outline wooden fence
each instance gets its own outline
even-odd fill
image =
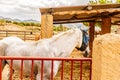
[[[0,30],[0,39],[11,36],[15,36],[19,37],[25,41],[28,40],[35,40],[35,36],[37,33],[41,33],[39,32],[33,32],[29,30],[30,31],[26,31],[14,30]]]

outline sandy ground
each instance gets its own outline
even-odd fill
[[[90,69],[89,64],[90,66],[89,62],[83,62],[82,66],[83,68],[82,72],[83,70],[82,75],[82,80],[89,80],[89,74],[90,70],[88,69]],[[71,67],[71,63],[70,65],[71,62],[69,61],[65,61],[64,64],[64,74],[63,72],[64,76],[63,75],[64,79],[65,80],[70,80],[70,76],[71,70],[70,71]],[[73,71],[73,80],[80,80],[80,76],[79,78],[80,72],[80,64],[79,63],[81,62],[74,62]],[[2,75],[3,79],[1,80],[8,80],[8,77],[5,77],[9,75],[9,67],[10,66],[6,65],[4,71],[3,70]],[[78,51],[75,49],[69,57],[75,58],[79,58],[83,57],[80,51]],[[20,80],[20,77],[19,72],[15,71],[13,75],[13,78],[11,79],[16,80]],[[60,64],[59,70],[55,78],[53,79],[56,80],[61,80],[61,75],[60,77],[61,73],[61,66]],[[30,77],[28,76],[23,76],[23,80],[30,80]]]

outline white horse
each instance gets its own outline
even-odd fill
[[[1,40],[0,41],[0,56],[5,56],[5,50],[8,46],[13,44],[18,43],[25,42],[23,40],[15,36],[10,36],[12,37],[7,37]],[[2,69],[5,65],[4,63],[2,66]],[[4,60],[1,62],[5,63]]]
[[[89,35],[86,32],[79,29],[75,29],[73,30],[69,30],[65,32],[60,33],[57,35],[55,35],[51,38],[41,40],[34,42],[25,42],[21,41],[19,42],[15,42],[9,45],[7,44],[6,50],[5,48],[4,51],[5,49],[5,54],[3,55],[8,56],[29,56],[46,57],[65,57],[69,56],[71,52],[72,52],[75,47],[79,50],[85,51],[86,50],[88,46],[88,42],[89,40],[87,36]],[[43,80],[52,80],[50,79],[51,75],[51,62],[49,61],[44,61],[44,69]],[[41,61],[35,61],[34,64],[34,71],[36,74],[36,78],[37,80],[41,80],[41,74],[40,70],[41,65]],[[30,73],[31,71],[31,61],[24,61],[23,69],[24,73]],[[58,61],[54,61],[53,74],[54,78],[57,73],[59,66],[60,62]],[[20,70],[21,68],[20,69],[21,63],[21,61],[19,61],[15,60],[13,63],[13,69],[16,70]],[[10,64],[9,60],[7,60],[8,64]],[[5,42],[4,44],[6,44]]]
[[[23,40],[17,37],[13,36],[11,37],[7,37],[1,40],[0,41],[0,56],[4,56],[5,55],[4,50],[5,49],[10,45],[14,44],[15,43],[25,42]]]

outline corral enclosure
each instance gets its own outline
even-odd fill
[[[55,78],[53,79],[55,80],[59,80],[61,79],[61,75],[63,75],[62,78],[64,80],[71,80],[69,79],[76,80],[92,80],[90,79],[91,77],[91,59],[83,59],[83,60],[79,58],[83,58],[83,56],[81,52],[76,50],[76,48],[69,57],[70,59],[71,57],[71,60],[68,59],[67,61],[67,59],[63,60],[64,62],[63,64],[62,62],[59,68],[59,70]],[[8,73],[9,71],[9,66],[7,65],[4,70],[2,77],[3,77],[3,80],[5,80],[9,77],[6,77],[10,74]],[[21,75],[20,73],[22,72],[15,71],[15,73],[13,75],[12,80],[19,80],[21,79]],[[31,78],[31,76],[23,74],[22,80],[30,80]],[[73,59],[77,59],[76,60],[72,60],[72,57]],[[13,58],[12,60],[14,60]],[[72,61],[74,62],[71,62]]]
[[[24,41],[27,40],[35,40],[35,34],[36,34],[40,33],[39,28],[40,30],[40,25],[39,27],[37,26],[21,26],[17,24],[13,24],[15,23],[11,21],[11,23],[7,23],[7,20],[6,22],[4,21],[5,22],[0,22],[1,23],[0,26],[0,39],[11,36],[16,36],[24,40]]]
[[[90,80],[90,75],[91,77],[90,71],[91,73],[91,66],[90,68],[91,62],[91,60],[89,61],[86,62],[86,61],[79,62],[81,61],[74,61],[73,64],[73,70],[72,75],[73,73],[72,77],[73,75],[72,79],[75,80],[80,79],[85,80],[87,80],[85,79]],[[64,68],[63,79],[66,80],[70,80],[71,78],[71,61],[68,60],[64,62]],[[81,52],[76,50],[76,48],[71,55],[68,57],[73,58],[83,58],[83,56]],[[19,30],[17,33],[17,31],[13,31],[7,30],[9,31],[4,30],[6,31],[4,34],[6,37],[11,35],[11,34],[14,35],[19,34]],[[15,74],[14,74],[12,79],[14,80],[18,80],[19,79],[20,80],[20,75],[17,73],[21,73],[16,71],[15,70]],[[60,66],[59,71],[54,80],[62,79],[61,78],[61,72],[62,66]],[[3,77],[5,78],[6,74],[7,76],[8,74],[9,67],[7,66],[6,65],[6,70],[4,70],[3,75],[4,73]],[[25,76],[24,75],[23,80],[30,80],[30,76]],[[24,31],[20,31],[21,36],[23,36],[24,38]],[[60,32],[62,32],[58,30],[58,32],[57,29],[55,29],[56,31],[54,33],[56,34]],[[63,26],[63,31],[65,31],[69,29],[70,28],[64,28]],[[25,32],[26,33],[30,35],[31,35],[29,31],[27,32]],[[8,35],[6,36],[6,32]],[[23,37],[22,39],[24,40]],[[81,71],[82,69],[82,73]],[[2,33],[2,30],[1,31]],[[34,37],[34,34],[33,35]],[[80,64],[81,63],[83,64]]]
[[[90,80],[90,73],[89,75],[90,71],[91,68],[90,67],[90,62],[83,62],[82,68],[83,68],[82,72],[83,70],[82,75],[82,80]],[[62,79],[66,80],[70,80],[71,76],[70,78],[71,70],[70,72],[71,68],[71,61],[68,61],[64,62],[64,74],[63,72],[64,76],[63,74],[64,78]],[[78,62],[74,61],[73,69],[74,67],[73,72],[73,80],[79,80],[80,78],[80,70],[79,70],[81,66],[82,65],[78,63],[81,63],[77,61]],[[82,52],[80,52],[75,49],[71,55],[70,57],[73,58],[82,58],[83,57],[81,53]],[[61,79],[61,75],[60,77],[61,73],[61,68],[62,70],[61,65],[58,73],[55,78],[55,80]],[[13,74],[13,79],[16,80],[20,79],[20,75],[17,74],[20,72],[15,72],[14,76]],[[24,76],[23,80],[30,80],[30,77],[26,76],[28,77]],[[14,32],[13,30],[12,34],[16,34],[17,33],[18,35],[18,32]],[[55,34],[59,33],[60,32],[62,31],[57,31],[59,32],[55,31]],[[23,36],[24,31],[21,31],[21,32]],[[26,33],[30,35],[30,32]],[[98,54],[95,55],[98,56]],[[65,30],[67,30],[66,28]]]
[[[96,62],[96,58],[98,56],[94,57],[95,63],[101,63],[99,66],[96,66],[97,64],[93,64],[93,66],[95,66],[95,69],[93,69],[93,73],[95,73],[93,74],[93,80],[94,80],[94,78],[96,78],[95,80],[98,80],[99,79],[99,80],[102,80],[105,79],[105,80],[108,79],[109,80],[111,78],[111,75],[113,78],[111,80],[114,78],[115,78],[115,80],[119,79],[119,75],[117,75],[114,77],[113,75],[110,74],[110,76],[108,77],[108,75],[105,75],[108,74],[109,72],[105,71],[109,67],[107,66],[108,65],[108,63],[104,65],[102,65],[102,62],[104,62],[104,59],[107,61],[106,59],[106,57],[103,56],[103,57],[101,58],[102,55],[99,53],[100,54],[100,57],[98,57],[98,59],[103,60],[99,62]],[[105,34],[107,32],[107,33],[110,32],[110,26],[111,26],[111,19],[110,19],[111,16],[108,15],[116,15],[116,14],[119,14],[119,12],[120,12],[119,9],[113,9],[113,11],[115,11],[116,14],[112,14],[112,12],[111,11],[109,11],[109,9],[106,9],[105,12],[108,12],[106,14],[104,14],[104,10],[98,10],[99,14],[100,15],[103,16],[102,19],[100,20],[102,22],[102,33]],[[90,23],[91,27],[90,27],[91,29],[90,30],[93,31],[94,30],[94,23],[95,22],[94,19],[92,18],[92,20],[90,20],[90,21],[93,21]],[[101,73],[105,71],[105,73],[102,74],[98,74],[96,79],[96,78],[96,72],[99,73],[100,70]],[[90,14],[93,14],[95,10],[93,10],[93,13],[92,13],[92,11],[89,13],[89,11],[87,11],[87,15],[90,15],[91,16]],[[95,15],[92,15],[93,17],[95,17],[95,18],[100,18],[100,16],[96,16],[96,14]],[[108,22],[109,24],[108,25],[105,25],[105,22]],[[99,69],[99,71],[94,72],[94,70]],[[115,8],[117,7],[115,5],[113,5],[113,8],[115,6]],[[106,52],[107,51],[102,49],[101,51],[105,51]],[[119,74],[119,72],[115,72],[116,74]],[[110,63],[109,66],[113,66]],[[103,66],[105,66],[105,69],[103,68]],[[47,15],[49,16],[52,17],[51,15]],[[77,18],[75,14],[75,18]],[[104,56],[108,56],[108,54]],[[107,17],[104,17],[104,16],[107,16]],[[117,64],[114,64],[114,65],[117,65]],[[116,67],[116,66],[113,67],[113,68]],[[111,71],[111,68],[109,70]],[[66,79],[69,80],[69,78]],[[118,17],[119,15],[117,15]],[[93,38],[91,40],[93,40]],[[102,69],[104,69],[103,71]],[[114,72],[114,70],[112,72]],[[100,76],[102,76],[102,78]],[[119,4],[116,4],[119,5]],[[109,7],[111,8],[110,6]],[[49,12],[52,13],[52,12]],[[48,31],[49,31],[49,28]],[[93,37],[93,36],[90,36]],[[93,45],[96,46],[96,45]],[[112,61],[115,62],[115,61]],[[79,18],[79,16],[78,17]],[[106,30],[104,31],[104,30]],[[96,54],[96,55],[98,55]],[[108,61],[109,62],[109,60]],[[107,66],[107,68],[106,67]],[[97,67],[99,67],[97,68]],[[117,71],[115,70],[115,71]],[[107,73],[105,74],[105,73]],[[116,78],[116,77],[118,77]],[[101,6],[101,5],[100,6]],[[86,7],[86,6],[85,6]],[[94,7],[94,6],[93,6]],[[119,6],[118,6],[119,7]],[[84,12],[84,11],[83,11]],[[74,17],[74,16],[73,16]],[[72,18],[71,18],[72,19]],[[85,18],[86,19],[86,18]],[[81,19],[80,20],[81,20]],[[84,20],[83,20],[84,21]],[[88,21],[89,21],[89,20]],[[102,20],[102,21],[101,20]],[[113,21],[114,21],[114,20]],[[50,23],[51,24],[51,23]],[[50,29],[51,30],[51,29]],[[102,41],[102,40],[101,40]],[[98,49],[97,49],[98,50]],[[94,52],[94,51],[93,51]],[[109,52],[109,51],[108,52]],[[113,51],[114,52],[114,51]],[[93,55],[94,56],[94,55]],[[113,57],[113,56],[112,56]],[[113,58],[114,59],[114,58]],[[118,59],[118,58],[117,58]],[[118,61],[118,60],[117,60]],[[112,62],[111,62],[112,63]],[[101,67],[102,66],[102,67]],[[68,67],[67,67],[68,68]],[[100,69],[99,68],[100,68]],[[119,71],[119,70],[118,70]],[[95,74],[95,75],[94,75]],[[94,77],[95,76],[95,77]],[[106,77],[107,76],[107,77]],[[99,78],[100,78],[100,79]],[[76,79],[75,80],[76,80]],[[86,79],[85,80],[86,80]]]
[[[15,30],[0,30],[0,36],[1,34],[0,39],[11,36],[16,36],[24,40],[24,41],[27,40],[35,40],[35,37],[36,33],[39,33],[37,32],[35,33],[29,30],[30,31],[25,30],[27,31]]]

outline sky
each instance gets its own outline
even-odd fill
[[[88,0],[0,0],[0,16],[7,17],[14,19],[26,20],[31,19],[39,21],[40,19],[40,13],[39,8],[48,7],[54,7],[63,6],[78,5],[83,5],[88,3]]]
[[[0,16],[1,16],[14,19],[26,20],[31,19],[35,20],[40,21],[40,15],[41,17],[40,13],[39,8],[48,7],[55,7],[64,6],[79,5],[83,5],[88,4],[89,0],[0,0]]]

